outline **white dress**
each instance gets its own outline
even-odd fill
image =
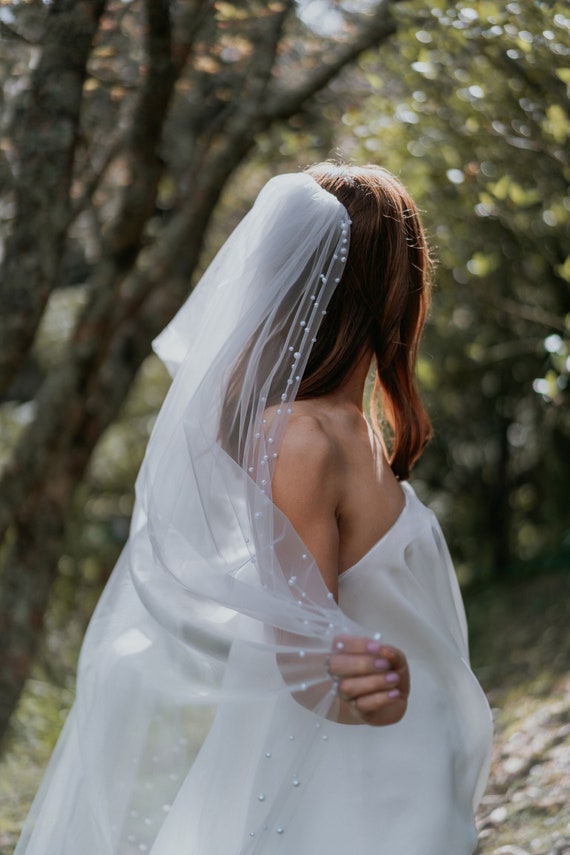
[[[458,586],[441,530],[435,518],[406,484],[406,507],[391,529],[359,562],[340,576],[339,597],[343,611],[372,633],[381,626],[385,640],[405,650],[411,669],[411,689],[408,710],[400,723],[382,728],[323,723],[310,776],[302,780],[293,765],[289,770],[291,799],[270,815],[265,810],[282,782],[272,775],[272,765],[280,766],[313,715],[291,699],[236,705],[219,714],[152,850],[152,855],[236,855],[245,851],[304,855],[471,855],[477,845],[473,813],[485,785],[490,761],[492,726],[488,703],[468,663],[465,615]]]

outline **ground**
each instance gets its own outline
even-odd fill
[[[558,573],[467,592],[465,596],[471,632],[472,663],[489,699],[495,719],[495,749],[489,785],[478,812],[479,844],[478,855],[570,855],[570,573]],[[16,721],[12,745],[0,767],[0,855],[12,854],[17,835],[71,696],[69,690],[56,689],[45,680],[32,680]]]

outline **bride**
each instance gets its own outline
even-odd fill
[[[130,537],[92,619],[80,656],[76,699],[17,846],[15,855],[274,855],[372,855],[470,855],[477,845],[473,814],[488,775],[491,735],[489,709],[469,666],[464,609],[445,542],[435,516],[419,502],[406,479],[429,439],[430,424],[413,385],[416,352],[428,304],[428,254],[417,210],[400,182],[382,168],[326,165],[269,180],[248,215],[229,238],[180,312],[153,345],[175,378],[155,425],[138,479]],[[215,720],[196,757],[191,744],[198,708],[215,704]],[[363,417],[364,386],[372,364],[375,375],[371,425]],[[386,443],[375,416],[378,401],[390,437]]]

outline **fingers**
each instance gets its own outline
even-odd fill
[[[364,654],[369,653],[373,654],[379,652],[382,645],[378,638],[364,637],[343,635],[339,635],[333,639],[332,648],[334,652],[341,652],[347,654]]]
[[[381,672],[389,670],[391,666],[389,660],[379,654],[375,656],[371,655],[347,654],[333,654],[329,659],[329,672],[334,676],[340,678],[351,676],[363,676],[368,674]]]
[[[329,658],[329,671],[334,677],[362,676],[372,673],[388,671],[395,671],[403,673],[407,671],[407,662],[403,652],[393,646],[382,644],[378,640],[367,637],[347,636],[337,636],[333,641],[332,652]]]
[[[365,696],[381,694],[390,700],[400,696],[400,691],[398,687],[400,679],[399,675],[394,672],[386,674],[371,675],[366,677],[358,678],[346,678],[339,683],[338,692],[340,698],[348,702]]]

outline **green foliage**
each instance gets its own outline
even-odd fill
[[[343,147],[357,160],[375,159],[401,175],[425,214],[424,219],[438,260],[433,308],[419,370],[434,419],[437,439],[416,472],[444,516],[454,550],[469,575],[499,571],[517,561],[540,561],[542,555],[560,551],[568,534],[567,496],[570,424],[567,408],[570,359],[570,320],[568,240],[570,235],[568,67],[570,63],[569,21],[562,3],[437,2],[429,10],[417,3],[408,8],[410,27],[398,42],[398,52],[380,58],[370,54],[361,69],[369,92],[360,106],[345,110]]]

